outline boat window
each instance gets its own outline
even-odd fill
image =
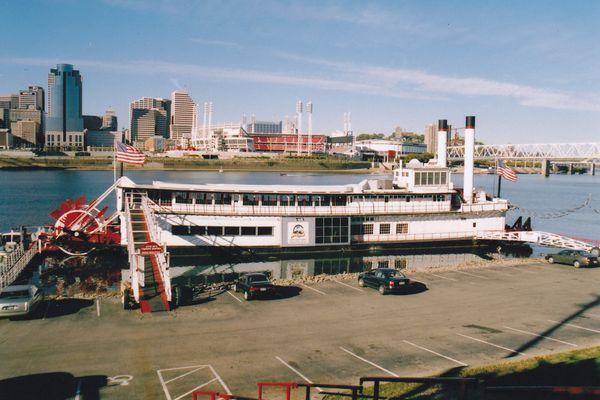
[[[341,195],[335,195],[332,200],[333,200],[332,202],[334,206],[345,206],[346,204],[346,200],[347,196]]]
[[[348,235],[349,231],[348,226],[348,217],[333,217],[331,218],[316,218],[316,224],[315,222],[316,230],[315,241],[319,244],[340,243],[344,243],[348,242]]]
[[[213,195],[215,204],[222,205],[230,205],[232,202],[232,194],[230,193],[214,193]]]
[[[397,223],[396,226],[396,234],[407,234],[408,232],[408,223]]]
[[[373,224],[364,224],[362,227],[362,234],[365,235],[373,234],[374,230],[373,229]]]
[[[207,234],[209,235],[218,236],[222,236],[223,234],[223,227],[219,226],[208,226],[207,229]]]
[[[402,269],[406,268],[407,264],[407,260],[403,258],[399,258],[394,261],[394,267],[397,269]]]
[[[212,194],[208,193],[200,192],[196,192],[191,194],[196,200],[196,204],[212,204]]]
[[[270,206],[277,205],[277,196],[273,194],[265,194],[261,195],[261,204],[264,206]]]
[[[190,233],[190,228],[189,226],[181,225],[173,225],[171,229],[173,235],[189,235]]]
[[[175,199],[176,203],[183,204],[190,204],[192,203],[192,199],[189,192],[175,192]]]
[[[295,195],[290,195],[278,195],[278,199],[280,207],[281,206],[295,206]]]
[[[379,261],[378,262],[378,268],[388,268],[389,266],[389,261],[387,260],[381,260]],[[388,274],[392,275],[390,273],[384,274],[384,273],[380,271],[379,274],[380,274],[382,278],[386,278],[390,276],[385,276]]]
[[[224,227],[224,235],[227,236],[236,236],[240,235],[240,227],[226,227],[228,226]]]
[[[241,226],[241,235],[244,236],[255,236],[256,234],[256,227],[247,227],[243,226],[242,228]]]
[[[205,226],[190,226],[190,234],[193,235],[206,235],[207,233],[207,227]]]
[[[301,206],[312,206],[312,196],[308,195],[298,195],[298,205]]]
[[[272,236],[273,234],[273,227],[258,227],[257,230],[257,235],[260,236]]]
[[[390,224],[380,224],[379,229],[379,233],[382,234],[390,234],[391,229],[390,228]]]
[[[254,194],[243,194],[243,205],[249,205],[251,206],[258,205],[258,195]]]

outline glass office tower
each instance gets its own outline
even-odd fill
[[[84,128],[82,113],[82,81],[81,76],[78,70],[73,69],[73,65],[69,64],[58,64],[56,68],[51,69],[48,78],[48,117],[46,121],[46,131],[61,132],[63,135],[63,142],[67,142],[67,132],[82,132]]]

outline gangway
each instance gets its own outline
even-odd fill
[[[125,218],[127,222],[127,249],[129,257],[131,282],[134,300],[139,303],[142,312],[170,311],[171,289],[169,267],[169,256],[164,245],[158,245],[159,239],[156,223],[153,213],[148,206],[144,195],[132,195],[125,203]],[[152,247],[152,251],[148,251],[148,246]]]
[[[542,246],[563,248],[575,250],[582,250],[590,252],[599,250],[594,244],[566,236],[556,234],[543,231],[479,231],[476,236],[476,240],[482,240],[503,241],[514,242],[533,243]]]
[[[40,241],[35,239],[26,249],[22,240],[15,249],[6,255],[4,261],[0,260],[0,291],[6,287],[11,285],[18,277],[22,271],[26,268],[35,256],[37,254],[41,252]]]

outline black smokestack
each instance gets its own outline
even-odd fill
[[[475,116],[467,116],[466,119],[466,129],[475,129]]]
[[[447,120],[438,120],[438,131],[448,131],[448,125]]]

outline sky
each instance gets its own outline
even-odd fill
[[[314,102],[313,131],[326,134],[343,128],[343,112],[352,112],[353,131],[391,133],[397,125],[408,131],[423,132],[425,125],[445,118],[455,127],[464,127],[465,115],[477,116],[477,139],[489,143],[586,142],[600,140],[600,30],[596,27],[600,16],[600,1],[400,1],[304,0],[300,1],[242,0],[238,1],[152,0],[72,0],[22,1],[0,0],[2,15],[0,50],[0,93],[12,93],[31,84],[47,85],[47,72],[57,63],[72,63],[83,75],[83,113],[101,115],[109,106],[117,111],[120,128],[128,125],[128,104],[143,96],[168,97],[174,89],[187,89],[197,103],[214,102],[213,123],[240,121],[242,114],[255,115],[258,120],[279,120],[294,113],[296,99]]]

